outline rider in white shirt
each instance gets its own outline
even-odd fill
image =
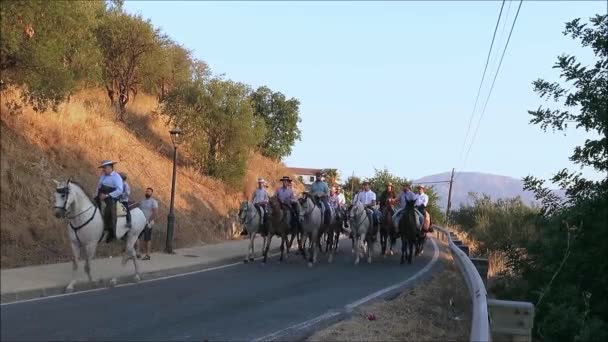
[[[371,216],[372,222],[374,226],[378,226],[379,216],[377,211],[374,207],[376,204],[376,195],[369,187],[370,185],[368,181],[364,181],[362,184],[364,189],[358,193],[357,197],[357,201],[362,203],[365,206],[369,216]]]
[[[426,207],[428,206],[429,199],[428,195],[424,193],[425,187],[424,185],[418,185],[418,191],[419,193],[416,200],[415,205],[416,209],[422,214],[421,223],[422,224],[424,223],[424,219],[426,211]]]
[[[344,207],[346,204],[346,200],[344,194],[342,193],[342,189],[339,185],[336,189],[337,193],[337,198],[338,206],[340,207]]]

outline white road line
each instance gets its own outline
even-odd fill
[[[136,283],[129,283],[121,284],[114,286],[115,288],[136,285],[151,282],[174,278],[195,274],[213,271],[226,268],[245,264],[241,261],[230,264],[222,265],[205,269],[183,273],[162,277],[142,280]],[[67,293],[54,295],[35,298],[24,300],[16,301],[5,303],[1,303],[0,306],[4,306],[24,303],[37,301],[63,297],[68,296],[77,295],[94,292],[105,290],[109,290],[113,287],[101,287],[101,288],[79,291],[71,293]],[[278,252],[273,254],[269,254],[269,258],[280,255],[280,252]],[[255,259],[258,260],[264,257],[259,257]],[[160,272],[164,270],[154,271],[155,272]]]
[[[286,333],[291,330],[295,330],[295,331],[304,329],[314,325],[319,322],[336,316],[340,314],[340,312],[329,312],[319,316],[301,323],[296,324],[284,329],[275,332],[265,336],[252,340],[252,342],[265,341],[272,341],[275,339],[280,337]]]
[[[389,287],[382,289],[367,296],[345,306],[346,312],[351,312],[357,307],[374,299],[384,295],[389,292],[404,286],[414,281],[423,275],[434,266],[438,259],[440,253],[437,245],[433,238],[429,239],[432,242],[434,250],[434,254],[431,261],[427,265],[412,276],[406,280]]]
[[[430,270],[438,260],[440,251],[433,237],[430,240],[433,246],[434,252],[432,259],[427,265],[412,276],[406,280],[392,286],[382,289],[356,301],[345,306],[345,311],[348,313],[353,311],[356,307],[361,305],[381,296],[382,296],[391,291],[406,285],[409,283],[414,281]],[[334,312],[329,312],[306,321],[293,325],[289,327],[255,339],[251,342],[266,341],[271,341],[280,337],[290,331],[304,329],[314,325],[322,321],[336,316],[341,313],[333,311]]]

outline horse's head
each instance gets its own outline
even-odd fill
[[[350,217],[351,219],[355,219],[360,216],[365,214],[365,206],[360,202],[358,202],[352,206],[350,213]]]
[[[71,189],[73,185],[72,184],[69,179],[67,181],[61,182],[54,180],[56,184],[55,194],[55,204],[54,202],[55,216],[58,218],[65,218],[67,214],[71,209],[75,200],[75,197]]]

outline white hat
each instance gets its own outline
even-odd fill
[[[258,183],[263,183],[266,181],[261,177],[260,176],[257,180]]]
[[[425,189],[426,187],[424,185],[420,184],[416,187],[419,188]]]
[[[111,160],[104,160],[100,163],[102,164],[97,168],[102,168],[106,166],[112,166],[117,163]]]

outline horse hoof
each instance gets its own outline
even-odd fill
[[[116,278],[112,278],[114,279],[111,279],[109,284],[111,288],[112,287],[115,287],[117,285],[117,281]]]
[[[308,262],[308,268],[312,268],[313,267],[313,263],[312,262]]]
[[[248,259],[244,259],[243,261],[246,265],[248,263]]]
[[[134,278],[134,282],[137,283],[141,281],[141,277],[139,275],[135,275]]]
[[[254,262],[254,258],[249,258],[249,262],[253,263]]]
[[[67,294],[72,293],[74,292],[74,288],[72,287],[68,287],[70,286],[66,287],[65,292]]]

